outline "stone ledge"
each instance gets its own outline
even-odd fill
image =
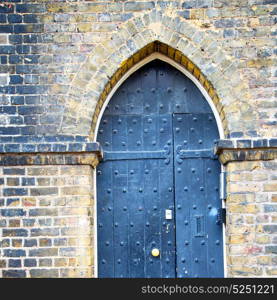
[[[87,136],[74,136],[59,135],[55,136],[0,136],[0,154],[7,153],[64,153],[97,152],[101,152],[101,148],[99,143],[90,141]]]
[[[216,145],[216,153],[218,153],[222,150],[231,149],[251,149],[272,148],[276,148],[277,150],[277,138],[262,138],[260,139],[254,138],[252,139],[223,139],[218,141]]]
[[[265,139],[237,139],[229,140],[227,139],[223,140],[219,140],[216,145],[214,151],[219,157],[219,159],[222,164],[226,164],[232,161],[247,161],[264,160],[262,161],[269,160],[273,160],[277,158],[277,138],[269,138]]]
[[[0,166],[14,166],[35,165],[89,165],[93,167],[96,167],[102,158],[102,154],[99,150],[95,152],[73,153],[28,153],[14,154],[12,153],[0,154]]]

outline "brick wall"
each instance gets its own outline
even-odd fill
[[[0,276],[7,277],[92,277],[93,271],[92,240],[93,236],[92,221],[93,205],[92,168],[88,166],[21,166],[19,167],[4,167],[0,169],[1,178],[0,201]]]
[[[268,277],[277,275],[277,181],[276,173],[277,167],[277,160],[265,162],[257,161],[249,162],[235,162],[229,163],[227,168],[228,174],[227,220],[226,233],[226,238],[228,266],[228,275],[232,277]]]
[[[94,255],[91,228],[94,207],[91,202],[93,193],[92,170],[86,164],[97,165],[97,158],[93,163],[95,128],[102,106],[111,90],[128,69],[151,53],[158,51],[180,64],[196,77],[212,98],[222,122],[225,134],[224,147],[232,150],[222,155],[229,171],[227,210],[228,221],[226,231],[228,276],[276,276],[276,209],[275,204],[277,191],[274,174],[275,162],[269,161],[276,157],[277,115],[275,81],[276,83],[276,0],[173,0],[161,1],[43,0],[0,0],[0,162],[1,168],[0,223],[2,235],[0,239],[0,267],[3,277],[34,276],[86,277],[93,276],[93,263]],[[52,175],[42,175],[49,170],[54,170]],[[244,150],[253,147],[260,150],[253,149],[246,154]],[[32,174],[33,170],[42,170],[40,174]],[[230,139],[240,139],[233,143]],[[54,162],[58,166],[48,166]]]
[[[227,113],[226,120],[230,137],[249,137],[276,136],[276,101],[274,97],[274,79],[276,75],[275,26],[277,9],[275,0],[244,0],[130,1],[62,1],[10,0],[5,2],[11,6],[0,6],[0,111],[2,115],[0,122],[0,135],[53,135],[63,132],[87,135],[90,130],[97,98],[111,77],[126,59],[154,40],[160,40],[173,47],[185,52],[199,68],[215,87]],[[83,117],[78,127],[76,127],[81,112]],[[228,92],[228,86],[233,86]],[[222,73],[216,74],[221,69]]]

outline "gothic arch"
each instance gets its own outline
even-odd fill
[[[166,15],[162,16],[158,10],[138,16],[122,24],[119,30],[113,35],[113,39],[106,41],[95,47],[73,79],[66,99],[64,117],[60,129],[62,133],[89,135],[92,140],[95,136],[95,129],[102,107],[111,91],[125,74],[138,63],[153,53],[160,53],[167,57],[184,68],[199,81],[213,102],[220,117],[226,138],[232,128],[231,120],[239,120],[245,111],[249,115],[253,114],[250,106],[247,102],[247,86],[241,83],[236,61],[231,57],[224,53],[213,34],[202,31],[196,26],[180,18]]]

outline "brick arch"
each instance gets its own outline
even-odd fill
[[[64,117],[60,129],[61,133],[89,135],[93,140],[95,133],[95,127],[103,105],[109,94],[121,78],[137,63],[153,53],[157,52],[167,56],[185,68],[200,82],[211,98],[219,114],[224,130],[225,136],[229,137],[230,131],[237,131],[231,121],[244,119],[243,113],[249,118],[255,118],[254,113],[247,101],[247,87],[242,83],[236,62],[233,57],[228,56],[222,49],[212,33],[205,32],[196,26],[180,18],[166,15],[162,17],[158,11],[150,13],[138,16],[122,24],[119,30],[114,34],[112,38],[95,47],[72,81],[66,100]]]

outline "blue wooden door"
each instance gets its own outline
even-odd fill
[[[106,109],[102,118],[97,138],[104,150],[104,159],[97,169],[97,216],[98,238],[98,277],[223,277],[222,224],[218,222],[217,217],[221,204],[219,198],[219,182],[220,164],[211,151],[218,134],[215,119],[208,104],[194,84],[180,72],[167,64],[157,60],[146,65],[130,77],[116,92]]]

